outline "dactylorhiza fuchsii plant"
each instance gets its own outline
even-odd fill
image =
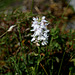
[[[49,30],[47,28],[48,23],[49,25],[48,21],[45,20],[45,16],[41,17],[43,18],[37,18],[33,17],[33,22],[31,27],[32,27],[34,28],[30,31],[34,32],[32,36],[31,34],[32,40],[31,38],[31,42],[36,43],[39,47],[40,45],[44,46],[48,44],[48,39],[49,35],[48,34]]]

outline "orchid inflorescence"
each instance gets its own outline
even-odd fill
[[[37,18],[33,17],[33,22],[31,27],[33,27],[33,29],[31,31],[35,32],[33,33],[35,34],[31,35],[32,39],[31,38],[31,42],[38,44],[38,46],[42,45],[44,45],[42,46],[47,45],[48,41],[48,36],[49,38],[48,34],[49,30],[47,28],[48,23],[49,25],[48,21],[45,20],[45,16],[44,16],[40,19],[41,18]]]

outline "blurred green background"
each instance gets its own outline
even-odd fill
[[[20,6],[18,5],[22,4],[22,1],[24,0],[0,0],[0,10],[3,10],[8,8]]]

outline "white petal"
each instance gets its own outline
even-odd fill
[[[50,32],[48,31],[50,30],[47,30],[43,32],[47,33]]]
[[[31,42],[33,42],[35,39],[36,38],[32,38]]]
[[[42,42],[41,44],[44,46],[45,44]]]
[[[46,38],[42,36],[41,35],[41,40],[46,40]]]
[[[39,41],[41,41],[41,37],[40,36],[36,39]]]
[[[34,31],[34,29],[33,29],[29,31]]]
[[[41,24],[43,21],[44,23],[49,22],[45,20],[41,20]]]
[[[33,20],[36,20],[35,16],[34,18],[33,16]]]
[[[44,45],[47,45],[47,41],[44,41],[40,44]]]
[[[46,26],[50,24],[49,23],[45,23]]]
[[[42,18],[44,21],[45,17],[45,16],[43,16]]]

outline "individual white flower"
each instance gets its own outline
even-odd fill
[[[44,46],[45,45],[47,45],[48,41],[48,36],[49,38],[48,34],[49,30],[47,28],[48,23],[49,25],[48,21],[45,20],[45,16],[44,15],[41,19],[39,18],[34,18],[33,16],[33,20],[31,28],[32,26],[33,28],[34,29],[30,30],[34,32],[34,34],[30,36],[32,37],[31,42],[37,43],[40,47],[40,44]],[[40,42],[40,43],[39,44],[39,42]]]

